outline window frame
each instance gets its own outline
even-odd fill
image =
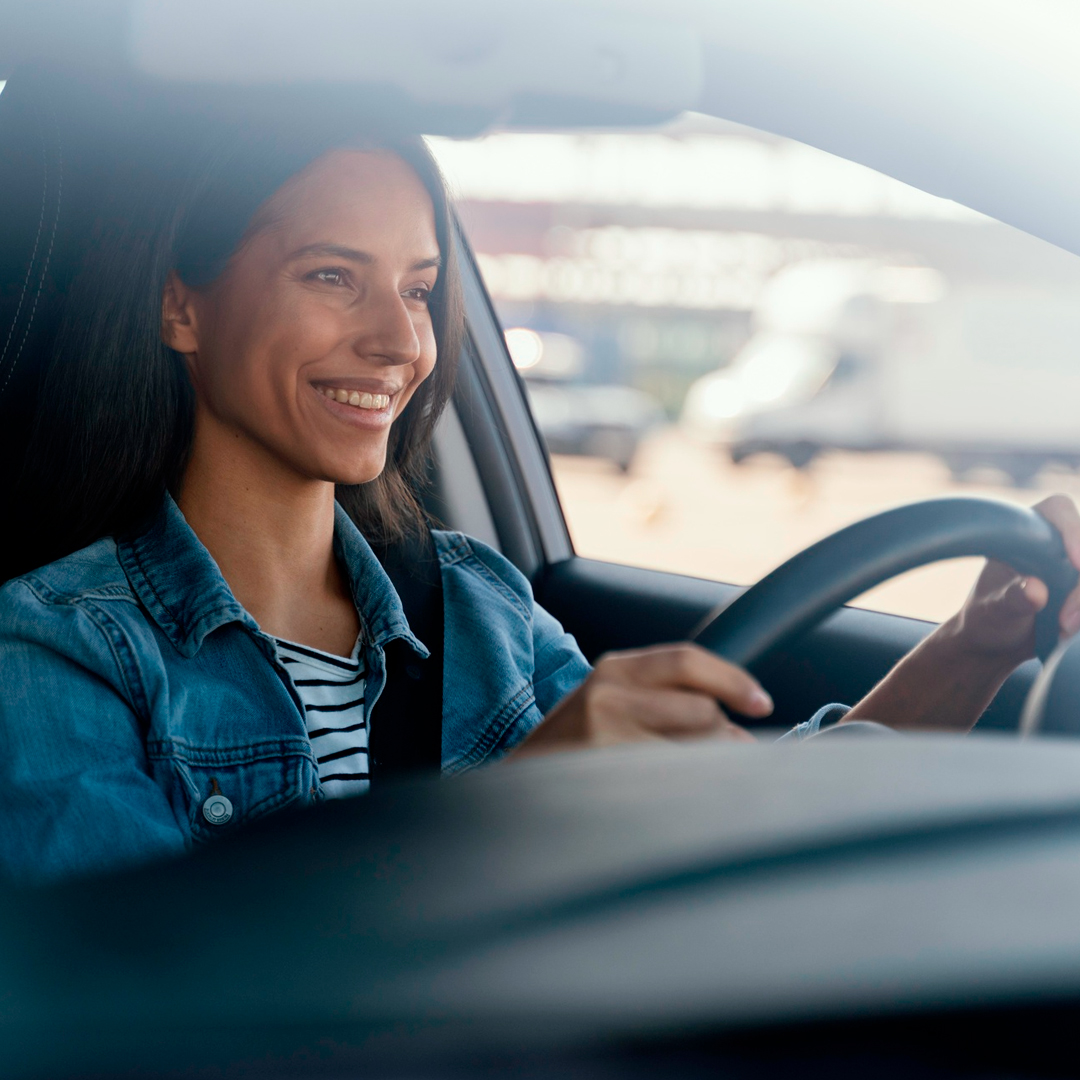
[[[462,228],[456,225],[467,333],[454,396],[454,408],[469,445],[502,552],[528,577],[534,580],[550,566],[571,559],[575,554],[544,442],[529,406],[524,383],[510,359],[500,322]]]

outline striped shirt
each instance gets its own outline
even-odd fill
[[[364,717],[365,679],[366,672],[360,653],[361,642],[359,637],[350,657],[346,658],[280,639],[275,639],[281,661],[286,666],[304,706],[307,730],[318,764],[320,782],[324,795],[332,798],[367,792],[369,785],[368,732]]]

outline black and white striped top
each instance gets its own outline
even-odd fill
[[[351,656],[346,658],[280,639],[275,639],[281,661],[286,666],[304,705],[307,729],[318,764],[321,787],[328,798],[354,795],[369,790],[368,732],[364,717],[365,685],[366,672],[360,653],[361,643],[358,639]]]

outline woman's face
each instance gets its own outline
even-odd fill
[[[189,290],[173,276],[165,292],[165,341],[187,357],[199,405],[197,429],[210,425],[308,479],[354,484],[373,480],[384,468],[390,427],[436,364],[436,348],[428,302],[438,273],[439,253],[432,201],[413,169],[391,152],[339,150],[321,157],[283,186],[260,211],[259,224],[217,281],[204,291]]]

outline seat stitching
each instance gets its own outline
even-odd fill
[[[56,133],[57,163],[57,187],[56,202],[48,250],[45,257],[33,303],[18,350],[12,359],[10,367],[0,388],[0,395],[4,392],[20,359],[31,329],[40,297],[43,291],[53,252],[60,213],[62,198],[63,172],[63,159],[59,125],[54,108],[50,108]],[[45,188],[47,192],[47,156],[46,158]],[[45,198],[43,194],[43,215]],[[39,221],[39,236],[41,226]],[[20,297],[20,309],[22,304]]]
[[[42,157],[44,174],[43,181],[41,207],[38,226],[27,270],[19,300],[5,343],[4,348],[0,355],[0,365],[2,365],[7,353],[17,326],[32,274],[43,227],[47,202],[48,190],[48,157],[43,135],[39,130],[42,146]],[[9,380],[5,379],[4,388]]]

